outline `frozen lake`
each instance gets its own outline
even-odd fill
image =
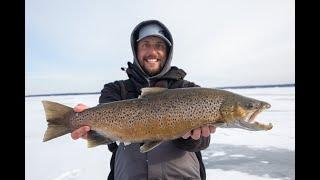
[[[204,161],[207,171],[207,180],[222,180],[265,180],[269,179],[276,180],[290,180],[295,179],[295,87],[280,87],[278,88],[229,89],[227,90],[247,96],[268,102],[272,105],[271,109],[264,112],[257,116],[257,121],[273,124],[273,129],[269,131],[263,131],[255,132],[238,129],[229,129],[217,128],[217,132],[211,135],[211,143],[209,147],[202,152]],[[106,146],[99,146],[95,148],[87,148],[86,140],[73,141],[69,134],[47,142],[43,144],[42,139],[47,126],[41,100],[49,100],[64,104],[72,107],[79,103],[83,103],[89,106],[94,106],[97,104],[99,95],[71,95],[69,96],[55,96],[27,97],[25,100],[25,165],[25,176],[27,180],[105,180],[109,172],[109,162],[111,155]]]

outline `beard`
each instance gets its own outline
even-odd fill
[[[142,68],[148,75],[153,76],[160,73],[163,68],[165,64],[165,60],[162,60],[158,58],[150,57],[145,57],[147,58],[143,58],[143,61],[139,61],[139,63]]]

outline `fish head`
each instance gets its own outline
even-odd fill
[[[221,106],[220,111],[221,114],[226,123],[236,127],[245,129],[250,130],[269,130],[272,128],[272,124],[270,122],[268,125],[255,121],[257,115],[263,111],[272,107],[269,103],[255,99],[239,95],[231,93],[224,101]]]

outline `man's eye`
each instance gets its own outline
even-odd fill
[[[160,44],[156,44],[156,48],[159,49],[163,50],[165,47],[164,45]]]
[[[142,44],[141,47],[146,48],[150,47],[149,46],[148,44]]]

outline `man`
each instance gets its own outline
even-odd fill
[[[156,180],[173,179],[205,179],[205,171],[200,151],[208,147],[210,143],[210,134],[215,132],[215,126],[203,126],[186,134],[181,138],[163,143],[156,148],[146,153],[140,153],[140,143],[135,143],[125,146],[122,142],[118,145],[114,143],[108,145],[109,150],[113,152],[110,164],[111,171],[109,175],[108,179],[124,180],[129,179],[152,179]],[[122,81],[116,81],[112,83],[105,84],[99,99],[99,103],[104,103],[126,99],[137,98],[141,92],[141,88],[148,87],[164,87],[172,89],[176,88],[193,87],[199,87],[190,81],[183,80],[186,74],[183,70],[171,65],[173,49],[173,40],[171,34],[165,25],[156,20],[143,21],[135,27],[131,35],[131,44],[134,58],[133,63],[128,62],[128,67],[126,70],[129,79]],[[87,139],[87,134],[91,127],[85,126],[72,132],[71,136],[74,139],[82,138]],[[89,107],[79,104],[73,109],[78,113]]]

